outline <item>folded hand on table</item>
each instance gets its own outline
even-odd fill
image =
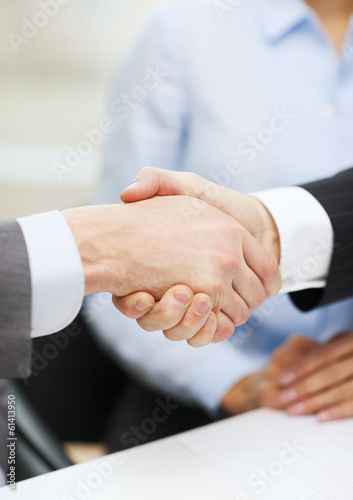
[[[288,370],[288,367],[304,359],[306,355],[316,349],[320,345],[316,342],[300,335],[293,335],[285,342],[280,347],[275,350],[271,358],[262,370],[249,375],[233,386],[223,398],[220,409],[225,413],[230,415],[234,415],[262,407],[267,407],[275,409],[284,409],[285,405],[281,399],[281,387],[280,383],[281,379]]]
[[[281,380],[281,400],[290,414],[295,415],[317,414],[318,420],[325,421],[341,419],[353,416],[353,331],[351,330],[339,334],[325,344],[319,346],[311,353],[287,369]]]

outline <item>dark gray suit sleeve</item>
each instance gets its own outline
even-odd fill
[[[331,178],[308,184],[301,186],[313,195],[321,204],[330,218],[334,232],[334,249],[327,281],[327,286],[323,289],[311,289],[293,293],[291,297],[294,303],[301,309],[305,311],[353,296],[353,167]]]
[[[0,278],[1,282],[0,291],[0,378],[21,378],[28,377],[30,373],[31,353],[31,286],[30,269],[25,241],[19,224],[14,220],[0,221]]]

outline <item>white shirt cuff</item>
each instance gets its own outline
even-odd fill
[[[26,242],[31,274],[32,300],[32,321],[31,336],[35,337],[49,334],[59,331],[64,328],[74,320],[80,309],[83,301],[85,284],[83,267],[80,255],[75,241],[69,226],[61,212],[54,211],[18,219]]]
[[[325,287],[333,250],[334,234],[330,219],[321,205],[309,192],[302,188],[296,186],[268,190],[251,194],[262,202],[273,216],[279,232],[281,248],[281,261],[280,265],[283,283],[281,293],[293,292],[309,288],[320,288]]]

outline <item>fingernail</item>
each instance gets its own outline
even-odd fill
[[[189,302],[190,298],[190,296],[182,292],[176,292],[174,296],[174,299],[177,306],[183,307]]]
[[[287,403],[296,399],[297,399],[298,395],[296,391],[293,389],[288,389],[290,390],[283,391],[280,396],[280,398],[281,402],[286,404]]]
[[[126,191],[131,189],[135,187],[137,186],[135,185],[137,185],[139,181],[135,181],[127,187],[123,192],[127,192]]]
[[[319,412],[317,416],[318,420],[318,421],[323,422],[332,420],[332,415],[330,411],[328,410],[324,410],[326,411]]]
[[[141,300],[138,300],[135,307],[140,311],[144,311],[148,309],[152,306],[151,304]]]
[[[214,320],[214,317],[211,313],[208,317],[206,322],[205,325],[206,326],[210,325]]]
[[[296,376],[294,372],[287,372],[280,380],[281,385],[288,385],[292,383],[296,378]]]
[[[299,403],[292,406],[288,409],[288,413],[292,415],[300,415],[306,412],[306,407],[304,403]]]
[[[204,315],[211,307],[210,303],[206,301],[202,300],[197,300],[194,306],[194,308],[195,312],[200,315]]]

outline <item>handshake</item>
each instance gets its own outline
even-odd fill
[[[251,312],[260,307],[266,298],[274,295],[281,289],[281,278],[279,269],[280,245],[277,227],[271,215],[259,200],[215,184],[191,173],[172,172],[146,167],[121,196],[123,204],[98,206],[67,210],[64,215],[71,228],[82,259],[85,275],[85,295],[105,291],[112,293],[115,306],[124,314],[138,321],[139,325],[147,331],[163,330],[165,336],[173,341],[187,340],[190,345],[197,347],[225,340],[233,333],[234,328],[245,323]]]

